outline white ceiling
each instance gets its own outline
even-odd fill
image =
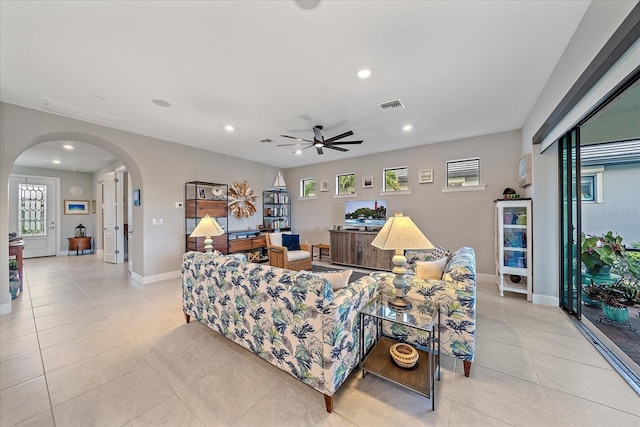
[[[110,2],[2,1],[0,15],[0,96],[2,101],[42,111],[44,98],[60,101],[72,106],[121,118],[116,128],[281,167],[292,167],[508,130],[521,127],[589,5],[588,1],[325,1],[303,4],[293,1],[114,1]],[[312,126],[325,125],[325,139],[349,130],[366,142],[344,154],[328,150],[320,157],[312,148],[296,156],[292,148],[274,145],[294,141],[280,137],[281,133],[312,140]],[[407,108],[383,112],[378,104],[400,98]],[[371,68],[372,76],[362,81],[355,74],[362,68]],[[152,104],[151,99],[167,100],[172,106],[165,108]],[[408,133],[401,129],[406,123],[414,126]],[[232,133],[223,129],[228,123],[236,128]],[[260,143],[266,137],[277,143]]]

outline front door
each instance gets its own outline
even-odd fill
[[[23,257],[27,258],[49,256],[55,256],[57,236],[56,230],[58,205],[57,201],[58,179],[54,178],[16,175],[11,175],[10,180],[10,204],[12,208],[10,214],[11,231],[15,232],[25,241]]]

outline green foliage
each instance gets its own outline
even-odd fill
[[[620,307],[631,306],[636,304],[640,304],[640,286],[636,283],[626,283],[621,280],[613,284],[600,285],[598,286],[599,290],[597,296],[606,304],[615,307]]]
[[[626,270],[630,271],[633,275],[638,276],[639,268],[640,264],[635,256],[630,256],[622,242],[623,238],[618,235],[614,236],[612,231],[610,231],[601,236],[595,236],[582,233],[581,238],[581,259],[588,271],[595,276],[606,266],[613,267],[622,272]]]
[[[9,262],[9,270],[14,270],[12,271],[18,270],[18,263],[16,259],[10,259]]]
[[[339,190],[338,194],[349,194],[355,192],[355,174],[349,174],[347,175],[340,175],[338,178],[338,182]]]
[[[303,197],[311,197],[315,196],[315,180],[308,180],[310,181],[306,181],[303,190]]]
[[[397,173],[393,170],[386,170],[385,173],[385,190],[388,191],[399,191],[400,189],[400,184],[399,179]]]

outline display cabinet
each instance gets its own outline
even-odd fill
[[[266,231],[288,231],[291,227],[291,196],[290,192],[282,190],[267,190],[263,192],[263,224]]]
[[[528,302],[532,300],[533,285],[532,280],[532,256],[531,209],[532,203],[531,199],[520,199],[506,200],[500,199],[495,201],[496,221],[496,271],[501,298],[505,291],[526,294]]]
[[[228,230],[228,204],[227,200],[228,186],[224,184],[197,181],[185,182],[185,241],[186,251],[204,251],[204,237],[193,238],[189,236],[198,224],[201,218],[208,214],[215,219],[218,224],[226,231]],[[212,236],[214,249],[226,254],[229,248],[228,233],[218,236]]]

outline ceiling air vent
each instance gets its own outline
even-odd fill
[[[269,138],[262,138],[264,139],[260,139],[259,142],[264,143],[272,143],[277,142]]]
[[[380,107],[385,111],[400,108],[405,108],[401,101],[398,99],[386,102],[380,104]]]

